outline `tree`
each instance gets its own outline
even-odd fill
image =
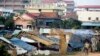
[[[73,29],[71,28],[77,29],[81,28],[81,24],[82,22],[75,19],[71,19],[73,18],[66,20],[62,21],[62,28],[64,28]]]
[[[14,23],[13,19],[7,19],[5,22],[5,27],[9,29],[13,29],[14,27]]]
[[[62,19],[61,24],[61,28],[65,28],[63,29],[67,28],[66,23],[67,25],[67,20],[65,20],[63,21]]]
[[[9,29],[13,29],[14,27],[14,23],[13,18],[14,14],[12,14],[6,18],[5,24],[5,28]]]
[[[4,24],[5,22],[5,18],[1,16],[0,17],[0,24]]]
[[[51,28],[60,28],[61,26],[61,21],[60,20],[58,21],[53,21],[50,25]]]

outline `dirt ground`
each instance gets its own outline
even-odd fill
[[[79,53],[71,55],[67,55],[70,56],[100,56],[100,53],[96,52],[97,53],[90,53],[87,55],[84,53]]]
[[[100,53],[98,52],[94,53],[90,53],[87,55],[84,53],[80,52],[76,52],[76,53],[64,55],[49,55],[52,56],[100,56]]]
[[[69,53],[65,54],[67,55],[59,55],[58,53],[49,55],[50,56],[100,56],[100,52],[90,53],[87,55],[83,52],[71,52]],[[36,55],[39,56],[46,56],[44,55]]]

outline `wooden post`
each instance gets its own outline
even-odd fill
[[[64,34],[62,32],[60,36],[59,34],[60,38],[60,44],[59,42],[60,46],[59,51],[61,56],[65,56],[64,55],[66,56],[67,52],[68,42],[69,44],[70,36],[73,34],[69,32],[68,32]]]
[[[11,49],[13,50],[12,56],[17,56],[17,52],[15,48]]]
[[[67,48],[66,42],[66,38],[64,34],[63,34],[61,35],[60,36],[60,41],[59,45],[60,43],[60,48],[59,49],[60,55],[66,55],[67,51],[66,47]]]

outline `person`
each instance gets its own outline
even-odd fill
[[[87,54],[88,56],[89,52],[91,46],[91,42],[87,39],[85,39],[84,44],[84,50],[85,54]]]
[[[98,43],[96,38],[94,37],[91,38],[91,44],[92,42],[91,46],[92,48],[92,52],[95,52],[97,49],[97,43]]]

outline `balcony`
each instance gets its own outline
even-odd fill
[[[18,2],[9,2],[3,3],[5,2],[0,2],[0,5],[24,5],[24,3]]]
[[[67,8],[63,7],[59,7],[55,5],[26,5],[25,8],[28,9],[62,9],[62,10]]]

